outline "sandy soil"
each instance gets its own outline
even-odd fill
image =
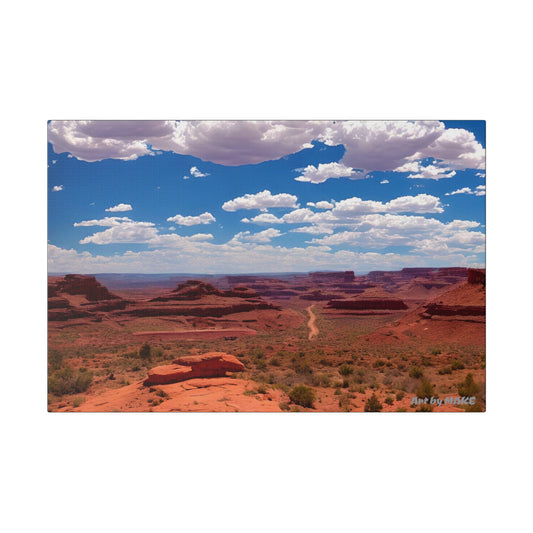
[[[258,333],[254,330],[249,328],[235,328],[231,329],[200,329],[169,331],[145,331],[133,333],[133,336],[155,340],[162,340],[175,338],[192,339],[205,339],[228,338],[232,338],[244,335],[255,335]]]
[[[318,335],[319,331],[316,325],[315,326],[316,317],[313,311],[314,304],[306,308],[308,312],[310,317],[308,323],[309,331],[310,329],[308,339],[310,340],[314,337]]]

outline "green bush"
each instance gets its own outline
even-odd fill
[[[85,397],[81,396],[77,396],[79,397],[75,397],[72,402],[73,407],[76,408],[80,406],[81,404],[85,402]]]
[[[416,395],[420,398],[430,398],[435,395],[434,394],[433,385],[426,379],[424,379],[416,391]]]
[[[341,375],[346,377],[351,375],[352,373],[353,375],[354,370],[352,366],[346,363],[345,363],[339,368],[339,372]]]
[[[48,391],[59,396],[66,394],[80,393],[86,391],[91,383],[93,376],[91,372],[81,372],[78,370],[74,370],[70,367],[67,366],[49,375],[48,382]]]
[[[307,407],[312,408],[315,400],[315,393],[313,389],[304,385],[296,385],[289,393],[289,397],[292,402],[299,405],[303,407]]]
[[[365,402],[364,412],[379,412],[381,411],[383,407],[381,403],[379,401],[375,393],[371,394],[373,395]]]
[[[423,372],[419,367],[415,366],[410,369],[409,374],[410,377],[418,379],[419,378],[423,376]]]
[[[438,374],[440,375],[451,374],[452,372],[452,367],[453,366],[449,365],[438,370]]]
[[[404,397],[405,396],[405,392],[403,391],[398,391],[396,394],[396,399],[397,401],[401,401]]]
[[[459,360],[454,360],[451,362],[451,366],[452,370],[460,370],[465,368],[465,366],[463,362]]]
[[[144,360],[149,360],[151,357],[151,348],[150,344],[146,342],[141,347],[139,351],[139,357]]]
[[[461,396],[467,397],[471,397],[476,395],[480,391],[480,386],[475,382],[471,373],[466,376],[464,381],[457,384],[457,388],[458,392]]]
[[[51,350],[48,355],[48,363],[50,367],[52,370],[56,370],[60,368],[63,362],[63,358],[62,354],[55,350]]]

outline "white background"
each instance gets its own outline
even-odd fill
[[[1,403],[3,512],[0,519],[5,531],[149,531],[153,530],[258,532],[295,531],[530,531],[531,430],[531,341],[525,341],[531,329],[530,194],[531,141],[530,20],[524,2],[428,1],[356,2],[352,1],[184,2],[95,1],[79,3],[50,0],[46,2],[8,2],[2,8],[2,253],[2,306],[3,326]],[[484,414],[373,415],[367,414],[206,414],[105,414],[63,415],[46,413],[46,119],[234,118],[487,119],[487,306],[487,350],[488,412]]]

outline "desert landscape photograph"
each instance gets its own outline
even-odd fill
[[[47,410],[51,412],[485,412],[485,377],[485,121],[399,121],[313,120],[306,121],[50,120],[47,124],[48,158],[48,359]]]

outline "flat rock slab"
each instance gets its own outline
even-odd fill
[[[201,378],[222,377],[226,375],[226,372],[240,372],[244,370],[244,365],[235,356],[221,352],[210,352],[202,355],[182,357],[172,362],[174,364],[160,366],[153,368],[148,371],[148,376],[144,382],[145,386],[159,385],[179,382],[195,378]]]

